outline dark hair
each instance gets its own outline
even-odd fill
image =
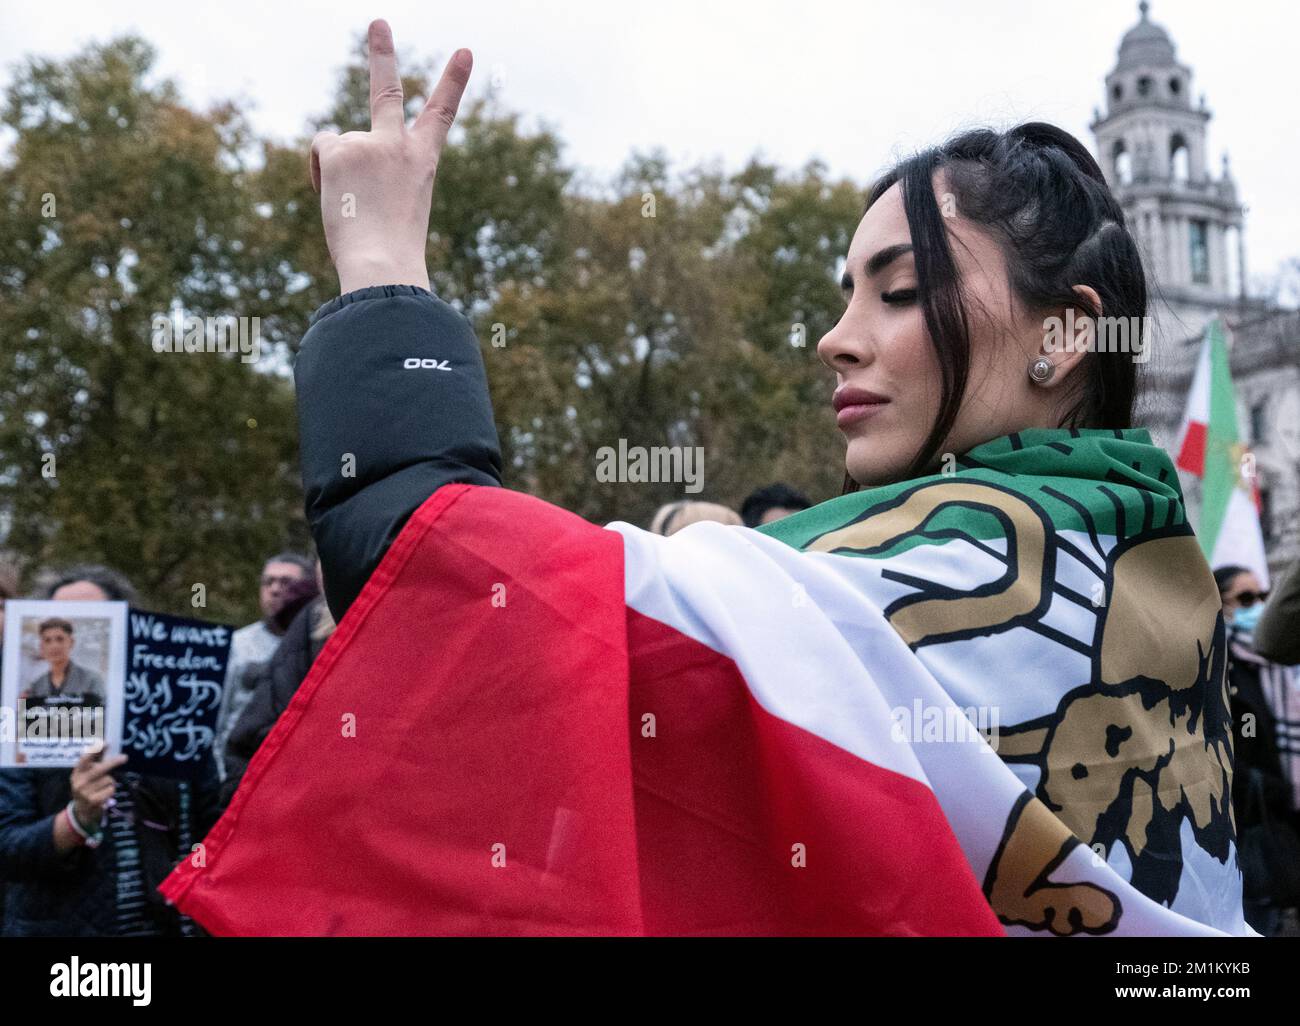
[[[46,630],[57,629],[62,631],[70,636],[74,635],[74,631],[72,623],[66,619],[58,617],[52,617],[46,619],[39,624],[38,629],[38,636],[43,635]]]
[[[1221,597],[1226,592],[1233,579],[1241,574],[1251,572],[1247,567],[1236,565],[1227,565],[1214,569],[1213,574]]]
[[[970,336],[964,296],[942,213],[935,195],[934,175],[942,170],[960,216],[989,231],[1004,253],[1011,290],[1029,310],[1074,306],[1089,316],[1146,317],[1147,285],[1140,254],[1097,162],[1076,138],[1056,126],[1034,121],[1000,132],[987,129],[969,130],[900,162],[872,185],[866,207],[868,211],[891,186],[899,183],[913,245],[920,303],[941,371],[941,402],[934,425],[905,475],[918,476],[931,465],[957,417],[965,392],[970,368]],[[1130,355],[1093,350],[1072,375],[1077,399],[1060,426],[1122,428],[1131,426],[1138,371]],[[1083,284],[1096,290],[1103,309],[1095,310],[1072,286]]]
[[[54,580],[45,590],[45,598],[51,598],[58,589],[66,585],[82,581],[92,583],[101,589],[110,601],[125,601],[133,603],[137,600],[136,591],[128,579],[120,573],[105,566],[92,564],[85,564],[68,567],[57,572]]]
[[[761,525],[762,517],[770,510],[776,508],[798,510],[809,509],[812,504],[804,494],[783,483],[778,482],[756,489],[742,503],[740,514],[745,525],[752,528]]]
[[[302,554],[291,552],[283,552],[266,559],[263,564],[263,569],[272,563],[286,563],[295,565],[304,571],[305,575],[310,577],[315,575],[315,566],[314,562]]]

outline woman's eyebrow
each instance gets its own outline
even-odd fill
[[[909,242],[886,247],[874,254],[866,263],[866,273],[869,277],[875,275],[900,256],[912,252],[913,246]]]
[[[865,272],[868,277],[874,276],[895,260],[904,255],[913,251],[913,246],[909,243],[900,243],[883,248],[874,254],[865,264]],[[853,287],[851,275],[846,268],[840,282],[841,291],[851,291]]]

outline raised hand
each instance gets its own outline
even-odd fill
[[[425,256],[432,191],[438,163],[470,74],[473,56],[467,48],[455,51],[419,117],[409,126],[405,122],[403,95],[391,30],[384,20],[375,20],[368,30],[371,125],[370,132],[318,133],[312,142],[310,162],[312,185],[321,196],[322,215],[328,247],[344,293],[372,285],[407,284],[429,288]]]

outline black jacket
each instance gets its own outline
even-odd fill
[[[1277,723],[1261,683],[1259,666],[1232,654],[1230,649],[1228,676],[1231,715],[1234,731],[1233,743],[1234,771],[1232,788],[1238,834],[1261,821],[1262,811],[1251,797],[1252,782],[1262,788],[1262,798],[1271,818],[1289,821],[1292,817],[1291,786],[1284,773],[1277,741]]]
[[[501,484],[501,459],[482,357],[474,331],[465,317],[426,290],[404,285],[370,287],[338,297],[316,312],[298,353],[295,369],[306,513],[321,559],[327,604],[339,622],[412,513],[443,483]]]
[[[116,932],[117,859],[111,830],[99,848],[78,847],[60,856],[53,843],[53,819],[71,800],[70,769],[0,768],[0,877],[5,880],[4,934],[8,936],[108,936]],[[210,764],[202,784],[188,785],[189,795],[181,801],[181,786],[175,781],[149,776],[137,777],[143,789],[136,793],[138,820],[145,819],[167,828],[163,830],[137,826],[139,869],[143,872],[147,917],[157,934],[176,934],[180,920],[154,889],[185,853],[179,849],[179,837],[186,833],[193,842],[203,839],[218,814],[215,763]]]
[[[317,597],[305,605],[291,621],[273,657],[268,661],[250,668],[252,694],[232,729],[224,755],[226,775],[221,787],[221,806],[228,806],[253,756],[286,708],[309,671],[324,642],[313,638],[312,629],[318,605],[323,599]]]

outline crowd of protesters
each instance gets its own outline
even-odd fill
[[[259,584],[261,619],[234,632],[214,744],[196,780],[177,780],[133,772],[125,754],[107,754],[99,743],[90,745],[73,768],[3,768],[0,773],[0,931],[7,936],[189,936],[202,932],[194,923],[168,906],[156,889],[179,860],[191,854],[229,802],[252,755],[303,678],[333,626],[321,596],[317,569],[305,556],[283,552],[266,561]],[[102,566],[80,566],[61,571],[32,597],[68,601],[136,601],[136,592],[125,576]],[[0,598],[19,598],[18,578],[11,567],[0,572]]]
[[[202,929],[165,903],[156,889],[177,862],[189,855],[230,802],[252,758],[292,699],[336,625],[323,595],[319,563],[291,551],[267,558],[257,585],[261,618],[234,631],[213,748],[197,781],[180,781],[133,772],[126,754],[107,754],[101,745],[90,745],[72,769],[0,768],[0,934],[11,936],[198,935]],[[1270,596],[1250,569],[1236,565],[1216,568],[1226,630],[1229,693],[1234,727],[1234,806],[1247,921],[1263,935],[1300,932],[1300,613],[1300,566],[1297,562]],[[756,528],[812,506],[806,496],[779,482],[752,492],[738,512],[717,503],[689,500],[665,504],[653,516],[649,529],[665,537],[701,520]],[[135,602],[135,590],[125,576],[102,566],[74,566],[55,573],[31,598]],[[21,597],[16,569],[0,563],[0,645],[3,638],[3,600]]]
[[[1300,636],[1300,566],[1299,562],[1284,575],[1272,595],[1265,591],[1255,573],[1240,565],[1228,565],[1215,568],[1227,632],[1228,687],[1234,734],[1233,801],[1247,922],[1261,934],[1300,934],[1300,719]]]

